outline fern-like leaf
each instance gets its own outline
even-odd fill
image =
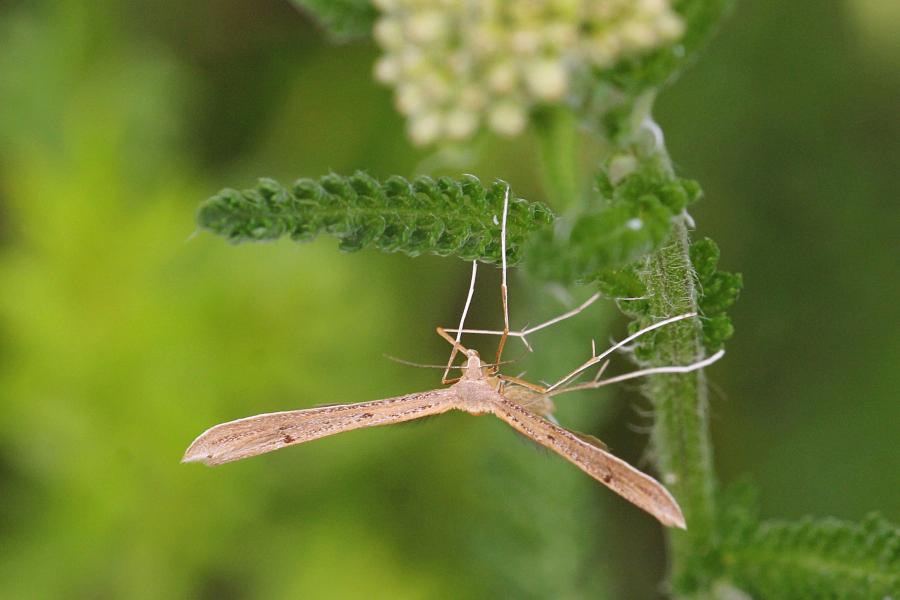
[[[603,283],[616,278],[623,268],[638,261],[660,246],[671,230],[673,217],[699,198],[701,193],[698,185],[692,180],[669,177],[654,164],[633,172],[615,185],[604,175],[598,179],[599,203],[596,209],[579,215],[569,224],[563,223],[555,235],[547,232],[535,237],[528,251],[527,266],[534,275],[541,278],[569,283],[574,281]]]
[[[751,518],[738,525],[732,523],[724,544],[722,558],[726,576],[755,597],[777,600],[782,599],[798,600],[831,598],[852,599],[875,599],[900,598],[900,529],[874,513],[858,524],[833,518],[808,518],[798,521],[768,521],[757,524]]]
[[[733,333],[733,326],[726,311],[737,299],[743,284],[742,275],[716,270],[720,253],[717,245],[709,237],[692,243],[690,250],[691,261],[695,269],[698,287],[698,305],[702,318],[704,345],[709,352],[716,352]]]
[[[527,267],[536,277],[568,283],[578,281],[595,283],[607,297],[621,299],[619,305],[623,312],[635,319],[631,324],[632,332],[645,325],[651,311],[641,273],[645,268],[644,259],[668,239],[674,218],[703,195],[699,185],[693,180],[672,177],[669,173],[650,163],[614,184],[607,176],[601,176],[597,182],[603,208],[577,217],[566,234],[544,232],[534,237],[528,248]],[[720,250],[709,238],[691,243],[690,257],[695,273],[698,308],[702,318],[704,348],[711,353],[717,351],[734,332],[727,310],[738,298],[742,283],[741,275],[717,270]],[[639,360],[653,355],[657,333],[643,337],[636,350]]]
[[[352,251],[368,247],[415,256],[427,253],[492,263],[501,262],[500,219],[507,183],[498,180],[487,188],[475,176],[465,176],[460,179],[420,177],[410,181],[395,175],[382,183],[362,171],[348,177],[331,174],[318,179],[299,179],[288,189],[270,179],[261,179],[255,188],[244,190],[225,189],[209,199],[200,208],[197,219],[201,227],[236,242],[273,240],[286,236],[300,242],[311,240],[319,233],[327,233],[339,238],[341,250]],[[519,260],[523,243],[536,230],[552,222],[554,216],[544,204],[525,201],[510,194],[507,230],[507,259],[512,265]]]

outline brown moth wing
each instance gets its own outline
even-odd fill
[[[659,482],[601,448],[584,440],[577,435],[545,419],[516,403],[497,394],[494,400],[494,413],[521,433],[554,451],[626,499],[655,517],[666,526],[686,528],[684,517],[676,501]]]
[[[353,404],[338,405],[257,415],[217,425],[204,432],[186,450],[182,462],[201,462],[213,466],[250,457],[341,432],[366,427],[397,423],[448,411],[459,404],[459,398],[453,390],[448,388]]]

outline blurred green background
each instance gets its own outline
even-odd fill
[[[216,470],[178,463],[192,437],[214,423],[260,412],[377,398],[436,386],[440,373],[389,362],[382,354],[439,363],[447,353],[432,327],[455,321],[464,298],[468,267],[459,260],[339,253],[333,240],[234,247],[208,235],[192,236],[197,203],[224,186],[245,187],[264,174],[282,180],[364,168],[377,175],[428,170],[427,154],[410,149],[388,93],[369,76],[376,51],[369,43],[332,44],[285,0],[0,2],[0,561],[2,598],[654,598],[665,567],[658,525],[557,457],[535,450],[499,422],[451,414],[419,424],[355,432]],[[723,483],[749,474],[758,484],[765,516],[833,515],[854,520],[875,509],[900,522],[898,433],[898,191],[900,187],[900,7],[884,0],[742,2],[700,61],[660,98],[658,114],[679,169],[702,182],[707,198],[694,209],[700,233],[718,240],[726,269],[745,273],[745,293],[733,311],[737,331],[725,360],[710,369],[716,464]],[[632,387],[560,401],[562,421],[598,435],[623,457],[641,464],[648,420]],[[533,340],[540,360],[525,360],[531,378],[551,378],[586,356],[590,337],[621,335],[623,323],[608,305]],[[527,136],[490,144],[468,171],[509,180],[524,197],[543,200]],[[563,308],[552,292],[515,278],[512,287],[514,325],[534,322]],[[494,325],[498,317],[495,273],[485,269],[471,323]]]

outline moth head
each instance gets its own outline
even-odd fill
[[[468,349],[464,352],[468,358],[465,370],[466,377],[473,377],[477,378],[481,376],[482,364],[478,352],[474,350]]]

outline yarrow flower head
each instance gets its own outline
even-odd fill
[[[375,25],[374,36],[384,52],[375,65],[375,78],[394,87],[397,109],[408,118],[408,132],[413,141],[422,146],[442,139],[463,140],[470,138],[482,125],[501,135],[516,135],[526,127],[529,110],[536,105],[562,102],[571,91],[573,75],[589,68],[609,68],[621,59],[637,56],[677,40],[683,34],[684,20],[670,7],[670,0],[373,0],[382,13]]]

